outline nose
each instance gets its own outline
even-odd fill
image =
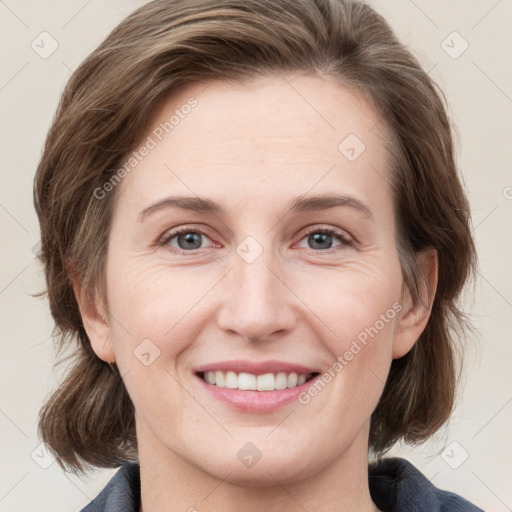
[[[237,254],[233,254],[233,267],[223,281],[222,300],[218,317],[218,326],[225,331],[242,337],[251,342],[257,342],[275,339],[291,331],[296,322],[298,300],[286,282],[283,270],[276,258],[272,258],[269,251],[264,251],[255,261],[249,262],[245,260]]]

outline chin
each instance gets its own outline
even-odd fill
[[[271,461],[264,463],[261,459],[256,465],[251,468],[240,467],[243,464],[226,464],[221,467],[216,467],[213,472],[208,472],[213,476],[220,480],[224,480],[234,485],[246,487],[267,487],[288,484],[306,479],[312,474],[311,468],[305,467],[300,467],[297,460],[283,461],[279,462]]]
[[[254,445],[248,443],[240,449],[238,443],[235,451],[227,450],[217,454],[212,453],[212,458],[206,461],[202,458],[199,468],[213,477],[237,485],[247,487],[263,487],[274,486],[278,484],[289,484],[310,478],[314,473],[329,465],[331,461],[329,457],[324,458],[316,456],[312,458],[312,453],[306,454],[301,450],[291,446],[285,451],[281,445],[280,449],[277,445],[268,446],[257,451]],[[226,453],[232,454],[226,458]],[[304,446],[311,446],[308,442]]]

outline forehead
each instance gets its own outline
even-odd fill
[[[224,81],[188,84],[175,90],[159,104],[152,117],[150,125],[137,150],[139,154],[136,160],[132,155],[133,169],[120,185],[138,205],[155,200],[170,192],[204,196],[217,200],[227,199],[243,201],[249,198],[267,201],[278,200],[283,194],[294,195],[335,190],[342,185],[340,192],[375,196],[375,188],[388,189],[387,179],[389,158],[386,129],[378,112],[359,92],[341,85],[331,78],[292,74],[279,77],[265,76],[242,84]],[[150,150],[141,151],[145,145]]]
[[[360,91],[337,82],[332,77],[295,74],[278,76],[264,75],[241,83],[232,81],[217,81],[185,84],[175,90],[162,100],[153,113],[148,135],[160,127],[163,131],[160,138],[180,140],[180,135],[188,137],[187,125],[193,125],[195,130],[200,130],[199,135],[208,135],[208,139],[196,137],[188,138],[186,142],[190,145],[229,139],[235,141],[241,139],[247,134],[247,138],[281,137],[285,138],[305,136],[310,138],[314,135],[312,131],[318,131],[318,138],[327,136],[326,143],[336,148],[343,136],[352,133],[366,143],[371,144],[385,135],[385,126],[381,116]]]

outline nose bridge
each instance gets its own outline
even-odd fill
[[[273,252],[270,248],[264,249],[253,237],[248,237],[237,246],[236,251],[233,255],[233,267],[226,281],[226,287],[225,298],[219,320],[220,326],[224,329],[235,331],[242,336],[251,340],[255,341],[269,337],[275,332],[290,329],[294,319],[292,303],[293,296],[283,283],[284,279],[280,275],[280,266],[277,258],[273,257]]]

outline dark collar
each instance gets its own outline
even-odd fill
[[[407,460],[397,457],[380,459],[377,463],[369,465],[369,488],[372,499],[382,512],[482,512],[484,511],[456,494],[437,488],[414,466]]]
[[[382,512],[483,512],[483,510],[473,505],[458,495],[437,488],[417,469],[407,460],[400,458],[385,458],[369,466],[369,488],[372,499]],[[139,512],[140,504],[140,468],[138,463],[126,461],[96,498],[80,512]]]

